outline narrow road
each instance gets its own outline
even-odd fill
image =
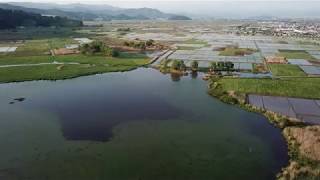
[[[174,53],[176,51],[170,50],[168,50],[166,51],[153,59],[152,58],[152,63],[150,64],[155,65],[159,65],[162,60],[167,59],[170,55]]]
[[[0,68],[17,67],[22,67],[35,66],[50,65],[78,65],[81,63],[74,62],[70,62],[68,63],[58,62],[55,61],[51,63],[45,63],[29,64],[23,64],[7,65],[0,65]]]

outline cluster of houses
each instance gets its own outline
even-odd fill
[[[265,21],[248,23],[242,24],[244,25],[236,26],[235,25],[234,30],[237,34],[248,35],[258,35],[256,34],[265,35],[270,35],[280,37],[301,37],[316,38],[320,38],[320,22],[313,22],[303,21],[281,20],[267,20]]]

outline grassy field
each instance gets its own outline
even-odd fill
[[[223,78],[218,81],[221,85],[222,89],[225,91],[234,91],[249,94],[249,93],[266,95],[285,96],[293,97],[310,98],[315,98],[320,99],[320,78],[293,78],[271,79],[251,79],[227,78]]]
[[[0,65],[8,65],[27,64],[48,63],[55,61],[60,62],[75,62],[83,64],[99,64],[114,63],[127,64],[131,65],[131,62],[143,60],[146,60],[147,58],[144,54],[134,53],[120,53],[120,56],[116,58],[109,57],[103,56],[88,56],[80,54],[74,55],[57,56],[53,57],[48,55],[30,56],[0,56]]]
[[[0,68],[0,82],[4,83],[9,82],[15,82],[33,80],[52,80],[65,79],[94,74],[109,72],[122,71],[126,71],[131,70],[148,63],[150,59],[144,58],[128,57],[112,58],[101,56],[68,55],[70,56],[58,56],[54,57],[48,56],[15,57],[5,58],[0,59],[0,65],[13,64],[27,64],[40,63],[51,62],[55,61],[68,63],[69,62],[77,62],[81,65],[45,65],[39,66],[17,67]]]
[[[306,75],[297,65],[281,64],[269,64],[269,68],[270,68],[273,75],[276,76],[306,76]]]
[[[77,44],[79,43],[71,38],[48,38],[50,39],[32,40],[27,40],[18,46],[16,52],[8,54],[11,56],[27,56],[44,55],[49,53],[51,49],[62,48],[63,48],[67,45],[73,44]]]
[[[205,45],[209,44],[205,41],[196,39],[191,39],[187,40],[180,43],[187,44],[201,44]]]
[[[192,50],[201,49],[198,47],[190,47],[182,46],[178,46],[178,50]]]
[[[313,60],[317,60],[307,52],[302,50],[279,50],[279,53],[276,55],[279,56],[286,57],[288,59],[300,59]]]
[[[26,41],[21,45],[17,48],[16,52],[10,54],[10,55],[19,56],[24,56],[37,55],[41,55],[48,54],[50,51],[50,46],[49,39],[46,39],[42,40],[28,40]]]
[[[0,83],[15,82],[35,80],[53,80],[66,79],[73,78],[81,76],[95,74],[108,72],[125,71],[131,70],[139,66],[138,65],[134,66],[99,66],[91,67],[84,65],[64,65],[60,70],[59,65],[46,65],[42,66],[24,67],[20,67],[0,68]]]
[[[240,56],[254,54],[252,53],[256,52],[256,50],[247,48],[240,48],[229,47],[225,48],[222,52],[221,50],[219,54],[221,56]]]
[[[68,34],[74,30],[68,29],[62,37],[54,36],[55,32],[59,33],[61,29],[43,28],[35,28],[31,29],[26,29],[23,31],[18,30],[13,32],[9,31],[0,32],[0,41],[1,39],[1,33],[6,33],[11,36],[10,32],[17,37],[31,35],[35,35],[44,31],[49,31],[44,38],[30,36],[30,38],[24,37],[25,40],[11,46],[18,46],[16,52],[10,53],[0,54],[0,66],[7,65],[16,65],[46,63],[51,63],[55,62],[64,63],[80,63],[80,65],[72,65],[68,64],[62,65],[53,64],[51,65],[31,66],[9,67],[4,67],[0,68],[0,83],[34,80],[54,80],[71,78],[86,75],[109,72],[130,70],[149,63],[149,60],[145,54],[139,53],[121,52],[117,58],[109,57],[101,55],[96,55],[88,56],[80,54],[60,56],[51,56],[49,53],[51,49],[62,48],[71,44],[77,44],[79,43],[72,38],[77,37],[77,33]],[[48,34],[52,33],[50,37]],[[3,41],[5,46],[5,41]]]

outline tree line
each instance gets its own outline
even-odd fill
[[[96,54],[105,55],[111,57],[118,57],[120,54],[120,52],[115,49],[112,48],[106,45],[104,42],[100,41],[95,41],[89,44],[83,44],[80,48],[81,53],[87,55],[98,55]]]
[[[63,17],[55,16],[56,17],[50,16],[43,16],[40,14],[38,14],[26,12],[19,10],[12,10],[0,9],[0,29],[13,29],[19,27],[49,27],[53,26],[60,27],[78,27],[83,25],[82,21],[75,20],[71,20],[67,18]]]

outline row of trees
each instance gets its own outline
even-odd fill
[[[0,9],[0,29],[12,29],[23,26],[26,27],[39,27],[37,26],[46,27],[54,26],[59,27],[76,27],[81,26],[83,25],[82,21],[75,20],[71,20],[66,18],[57,16],[55,17],[43,16],[39,14],[32,13],[26,12],[19,10],[10,10]]]
[[[124,46],[126,46],[140,49],[144,50],[148,47],[150,47],[154,45],[154,40],[150,39],[151,40],[143,41],[126,41],[124,42]]]
[[[85,44],[81,46],[80,45],[80,50],[82,54],[90,55],[97,54],[101,54],[112,57],[118,57],[120,55],[119,51],[115,50],[116,49],[111,48],[101,41],[95,41],[89,44]]]
[[[173,70],[184,71],[185,71],[187,67],[186,66],[184,63],[184,61],[180,60],[174,60],[172,63],[171,67]]]
[[[211,64],[210,68],[214,71],[225,71],[229,72],[230,71],[234,71],[234,64],[231,62],[211,62]]]
[[[214,71],[225,71],[229,72],[230,71],[234,71],[234,64],[231,62],[212,62],[210,65],[210,69],[212,69]],[[186,70],[186,66],[182,60],[174,60],[172,63],[171,68],[175,70],[179,70],[184,71]],[[191,70],[193,71],[197,71],[199,67],[198,61],[192,61],[190,65]]]

